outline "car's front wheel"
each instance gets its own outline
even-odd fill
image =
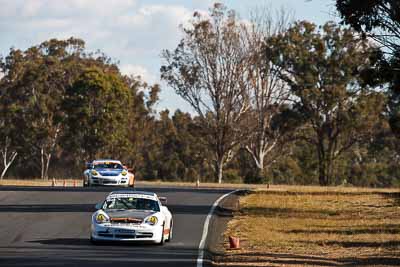
[[[99,243],[99,241],[95,239],[91,236],[90,235],[90,240],[91,244],[96,245],[100,244]]]
[[[84,179],[83,184],[84,187],[90,187],[91,183],[90,185],[90,179],[87,175]]]

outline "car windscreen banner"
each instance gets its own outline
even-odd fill
[[[157,200],[155,196],[148,195],[142,194],[113,194],[109,196],[108,195],[107,200],[109,200],[117,198],[119,199],[124,198],[133,198],[142,199]]]

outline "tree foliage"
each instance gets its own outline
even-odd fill
[[[336,6],[345,23],[349,24],[358,31],[366,33],[383,45],[393,51],[398,51],[400,46],[399,42],[400,38],[400,2],[396,0],[369,0],[365,1],[361,0],[336,0]]]
[[[272,58],[265,55],[264,50],[267,39],[285,31],[290,24],[290,17],[287,12],[282,9],[275,18],[273,15],[273,10],[269,8],[259,9],[252,12],[251,24],[243,28],[245,46],[248,46],[248,52],[247,59],[245,63],[246,70],[244,74],[249,91],[250,107],[246,121],[247,132],[246,137],[247,141],[243,145],[248,153],[251,155],[258,170],[258,178],[263,180],[265,168],[271,164],[281,153],[273,153],[279,150],[282,150],[287,142],[290,131],[286,127],[291,120],[289,116],[290,112],[287,103],[291,96],[290,91],[286,83],[279,77],[280,67],[272,62]]]
[[[296,22],[289,26],[285,11],[275,21],[267,13],[255,20],[244,21],[233,11],[217,3],[207,16],[196,12],[189,25],[183,29],[183,38],[174,51],[163,51],[164,65],[161,69],[162,77],[176,92],[192,106],[194,113],[156,109],[161,88],[158,84],[151,85],[134,75],[122,76],[117,64],[101,52],[87,53],[83,40],[72,38],[65,40],[52,39],[24,50],[13,48],[0,61],[0,149],[3,162],[2,177],[81,177],[85,161],[101,157],[116,158],[134,169],[136,178],[140,180],[231,182],[291,184],[310,184],[383,187],[400,185],[400,174],[398,170],[400,145],[400,117],[397,69],[400,61],[394,45],[379,50],[369,38],[388,38],[377,34],[376,29],[389,32],[391,28],[381,24],[380,16],[384,16],[386,22],[397,23],[396,6],[392,1],[366,1],[351,20],[360,23],[355,29],[365,32],[364,36],[348,28],[329,23],[319,27],[309,22]],[[392,30],[389,40],[394,41],[397,33]],[[347,0],[338,2],[350,4],[360,2]]]
[[[400,2],[396,0],[371,0],[367,1],[351,0],[336,0],[336,6],[343,20],[343,22],[352,26],[358,31],[380,43],[382,47],[379,59],[379,63],[375,69],[369,73],[367,82],[374,82],[387,83],[389,88],[389,100],[390,124],[393,131],[397,136],[400,136],[400,67]]]
[[[60,109],[62,98],[66,89],[72,82],[76,73],[74,62],[81,53],[84,45],[82,40],[72,38],[64,41],[50,40],[23,51],[16,49],[11,49],[9,54],[0,65],[4,76],[1,80],[2,96],[2,114],[3,118],[2,131],[7,138],[10,144],[14,144],[16,151],[23,151],[21,161],[27,161],[33,169],[40,170],[42,178],[46,178],[51,157],[57,148],[60,135],[64,129],[60,119],[61,113]],[[34,156],[33,160],[24,158],[28,151]]]
[[[134,114],[141,112],[140,108],[147,110],[156,97],[158,90],[152,91],[153,96],[147,106],[140,105],[140,101],[143,96],[138,91],[141,84],[121,75],[116,65],[111,63],[108,57],[100,53],[86,53],[83,40],[71,38],[67,40],[60,40],[52,39],[24,51],[17,49],[11,49],[9,54],[0,62],[1,69],[4,74],[0,81],[1,127],[3,159],[10,160],[17,154],[18,164],[24,166],[18,173],[19,175],[47,177],[51,159],[56,154],[60,157],[65,156],[66,160],[72,159],[73,164],[82,164],[83,160],[106,154],[117,157],[128,154],[130,150],[131,140],[127,138],[130,133],[129,126],[133,126]],[[4,166],[8,167],[9,163],[5,161]]]
[[[63,104],[64,109],[67,114],[66,123],[68,126],[68,134],[66,138],[73,141],[70,146],[75,148],[77,152],[87,159],[100,158],[120,158],[123,154],[128,153],[130,148],[128,143],[129,129],[127,126],[130,122],[131,116],[132,95],[129,89],[118,72],[112,71],[106,72],[98,67],[84,69],[82,73],[67,91]]]
[[[215,167],[215,177],[217,182],[222,183],[223,168],[232,159],[243,133],[240,126],[248,109],[248,100],[247,87],[242,74],[245,72],[246,48],[243,44],[241,26],[234,11],[228,11],[224,5],[215,3],[214,8],[210,10],[209,18],[203,16],[199,13],[195,12],[191,25],[184,29],[184,37],[180,43],[174,51],[163,51],[163,58],[166,64],[161,67],[162,78],[186,101],[190,104],[199,117],[209,147],[213,152],[213,160]]]
[[[364,136],[369,134],[380,115],[384,101],[381,95],[370,91],[368,87],[363,87],[361,78],[363,71],[371,65],[369,55],[375,50],[364,40],[359,40],[350,29],[344,29],[332,23],[326,23],[320,30],[314,24],[307,22],[298,22],[286,32],[270,38],[266,46],[266,54],[273,57],[276,64],[281,67],[280,77],[290,86],[292,92],[297,98],[296,108],[306,122],[306,134],[301,137],[315,146],[317,152],[319,164],[319,181],[321,185],[331,185],[335,160],[345,151],[361,140]]]

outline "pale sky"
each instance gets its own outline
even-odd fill
[[[182,36],[178,26],[189,20],[195,11],[207,11],[216,1],[202,0],[185,1],[181,0],[38,0],[0,0],[0,55],[6,56],[10,47],[24,49],[42,42],[51,38],[68,38],[72,36],[85,40],[88,51],[100,50],[116,61],[120,62],[119,67],[124,74],[133,74],[142,76],[143,80],[152,83],[160,83],[159,72],[161,61],[160,54],[163,49],[174,49],[177,45]],[[222,2],[230,9],[236,10],[245,20],[253,7],[267,5],[276,8],[284,7],[293,11],[296,19],[308,20],[320,25],[329,20],[339,20],[335,16],[334,0],[246,0],[227,0],[218,2]],[[191,112],[190,107],[174,93],[172,89],[161,83],[162,87],[161,100],[158,106],[159,110],[167,108],[173,111],[178,108]]]

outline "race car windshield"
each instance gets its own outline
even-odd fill
[[[123,166],[121,164],[117,163],[97,163],[99,164],[94,164],[94,169],[123,169]]]
[[[117,198],[107,199],[104,204],[103,208],[104,210],[111,209],[124,209],[122,210],[130,209],[141,210],[156,211],[160,211],[160,208],[158,202],[154,200],[149,199],[137,198],[132,198],[126,197],[128,198]]]

